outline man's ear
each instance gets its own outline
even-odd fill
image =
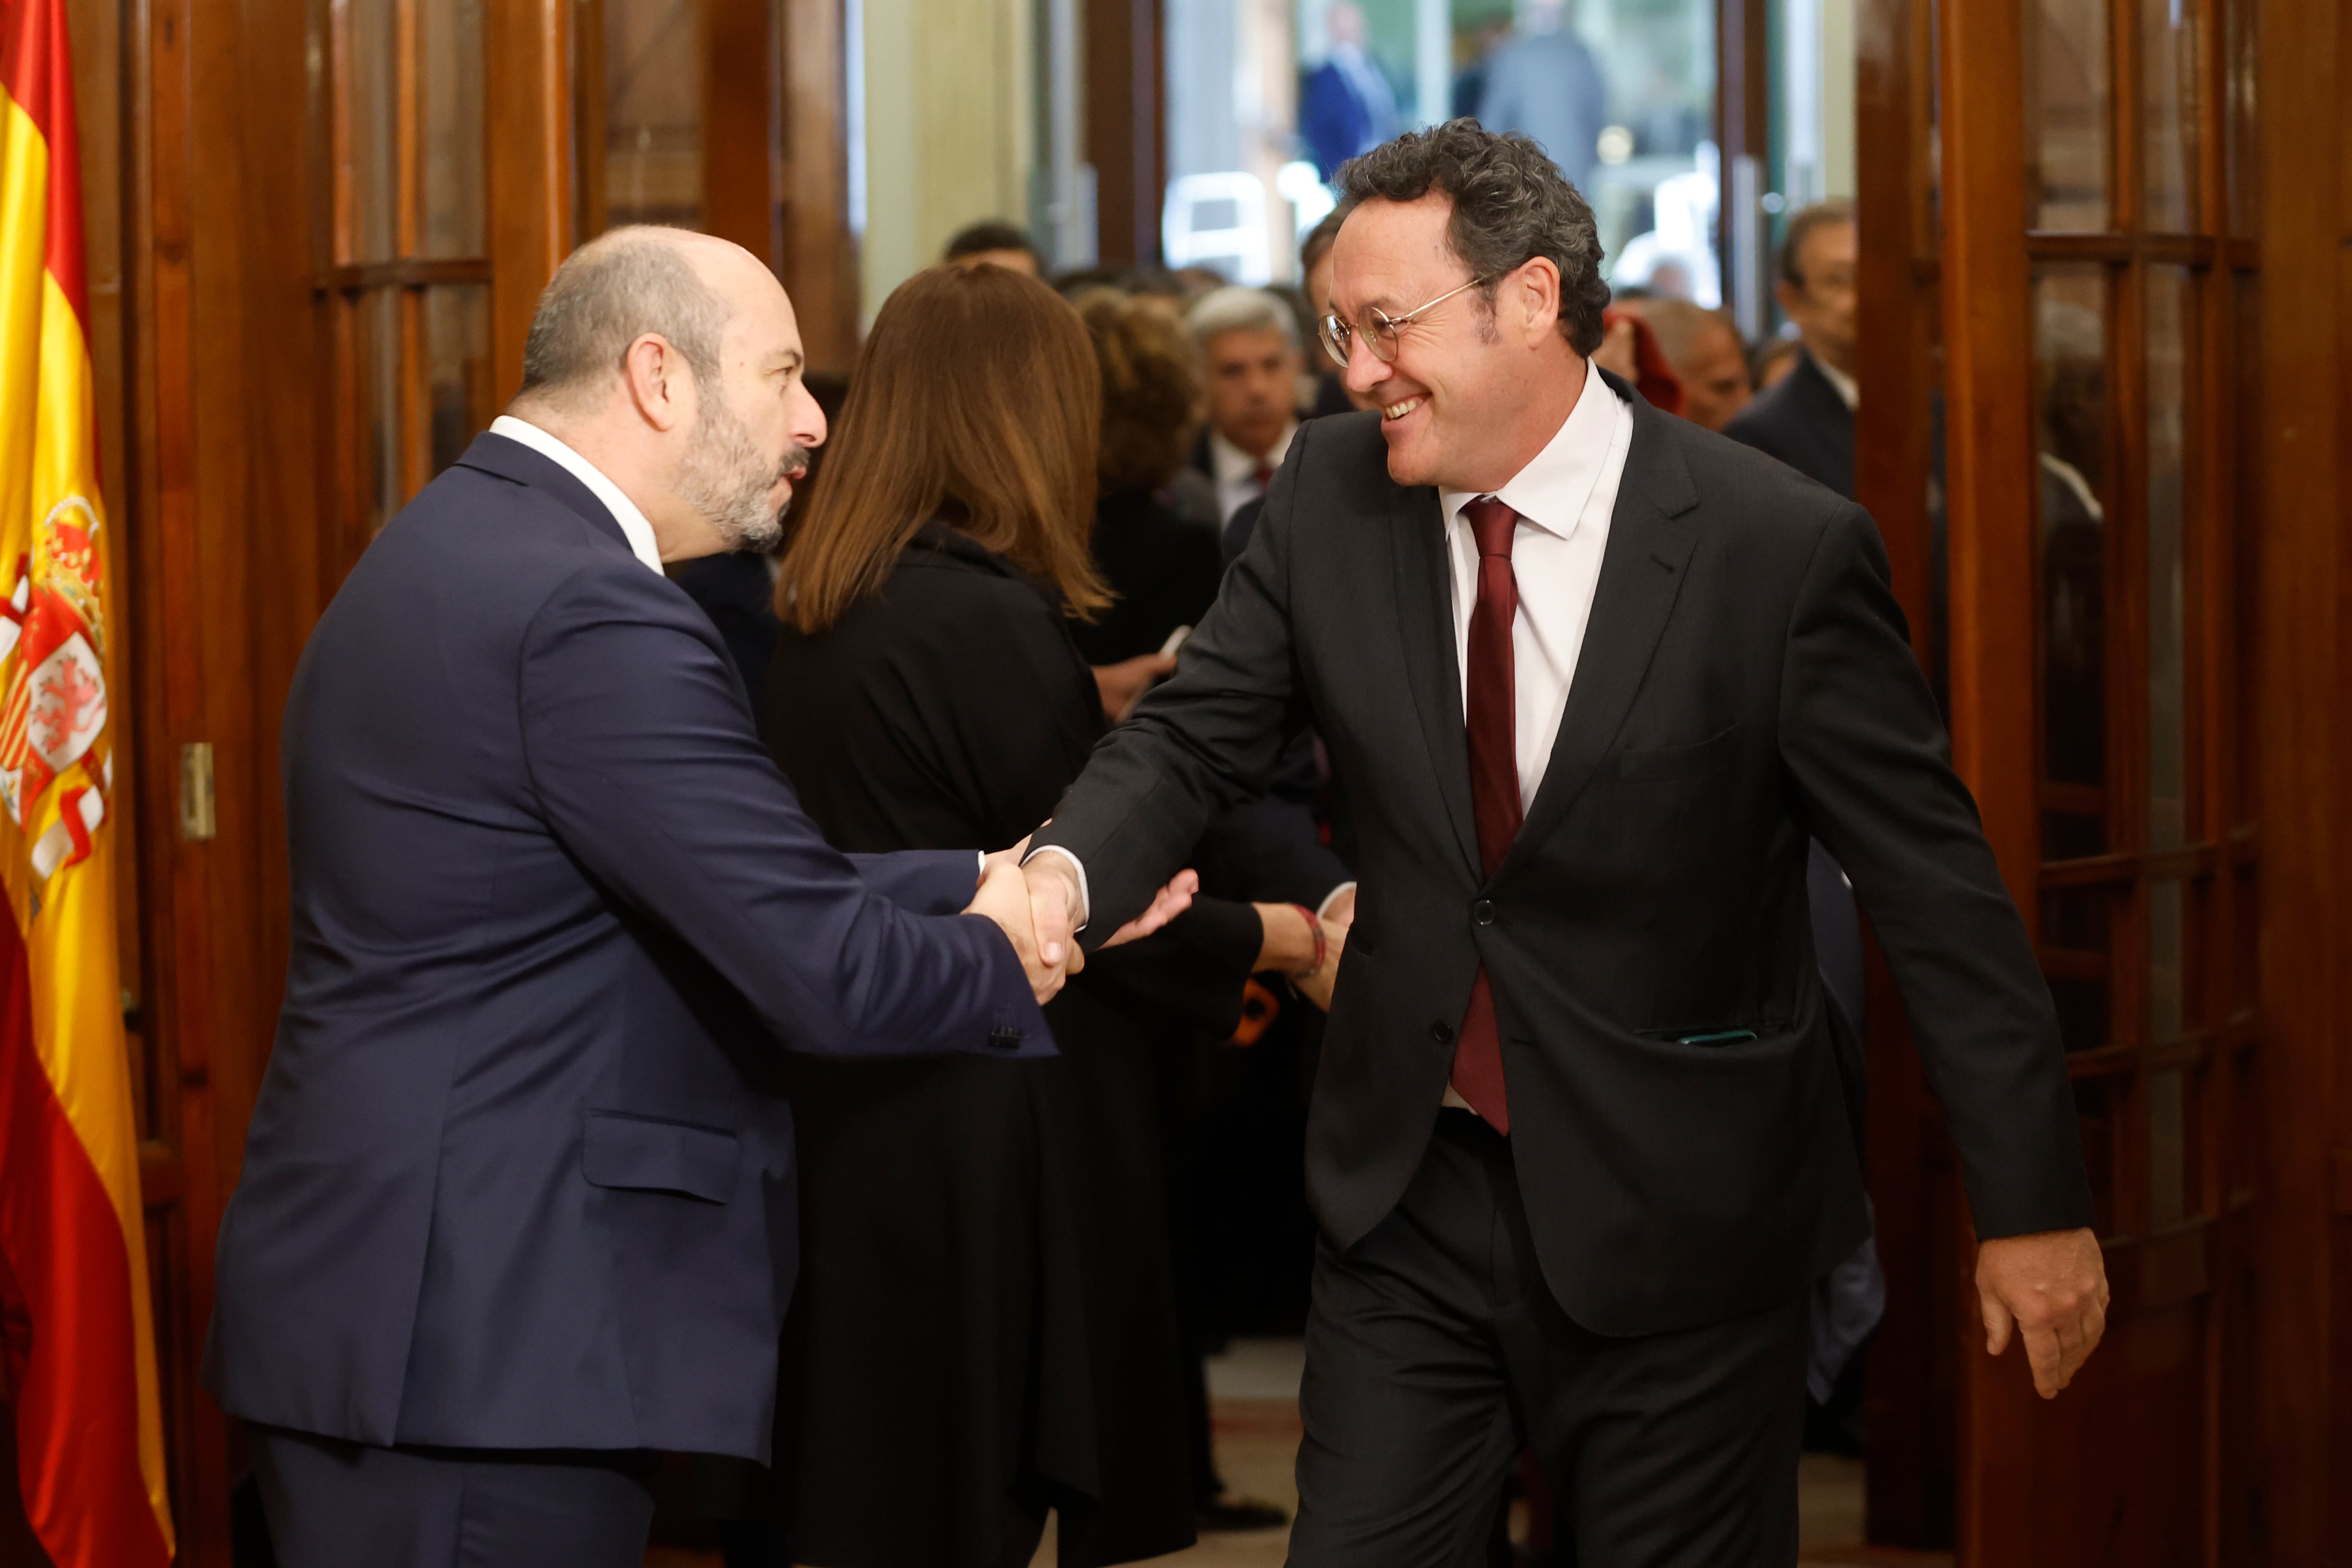
[[[640,417],[656,430],[667,432],[690,416],[692,393],[682,360],[672,344],[657,333],[645,333],[634,341],[625,353],[622,367],[623,382]]]
[[[1556,335],[1561,310],[1561,277],[1556,265],[1548,258],[1537,257],[1522,266],[1507,285],[1512,304],[1517,307],[1524,337],[1528,343],[1540,343]]]

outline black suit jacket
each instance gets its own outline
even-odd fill
[[[1723,433],[1733,439],[1763,451],[1850,500],[1854,493],[1854,415],[1807,351],[1800,349],[1795,368],[1779,384],[1764,392],[1729,422]]]
[[[1650,407],[1612,376],[1636,422],[1585,639],[1546,775],[1510,854],[1491,878],[1479,868],[1438,494],[1391,481],[1375,416],[1343,416],[1302,426],[1253,538],[1173,675],[1102,745],[1035,841],[1065,846],[1088,868],[1095,941],[1142,908],[1213,812],[1255,789],[1279,754],[1286,727],[1311,713],[1359,818],[1360,892],[1310,1110],[1309,1194],[1332,1241],[1350,1247],[1387,1215],[1416,1170],[1435,1120],[1475,973],[1486,966],[1500,1016],[1515,1161],[1547,1282],[1573,1318],[1600,1332],[1631,1335],[1715,1321],[1780,1302],[1849,1253],[1866,1231],[1854,1138],[1807,920],[1806,847],[1818,836],[1845,866],[1884,944],[1958,1144],[1979,1233],[1993,1237],[2086,1225],[2093,1214],[2052,1004],[1909,647],[1876,531],[1863,510],[1749,450]],[[1712,1047],[1677,1042],[1738,1028],[1754,1042]]]

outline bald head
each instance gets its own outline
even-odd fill
[[[572,406],[617,375],[629,345],[648,332],[665,338],[706,384],[716,376],[721,343],[732,310],[711,276],[724,269],[725,252],[741,253],[738,246],[688,231],[648,225],[615,228],[581,247],[562,263],[541,298],[528,333],[523,360],[522,396],[535,403]]]
[[[803,383],[803,353],[791,303],[772,273],[748,251],[725,240],[675,228],[635,225],[610,231],[579,248],[560,267],[542,295],[527,335],[521,389],[509,411],[564,440],[620,486],[654,525],[665,560],[723,549],[762,549],[773,544],[792,485],[825,434],[824,419]]]
[[[1684,416],[1717,432],[1751,400],[1745,351],[1736,329],[1720,314],[1682,300],[1654,298],[1625,302],[1624,308],[1642,317],[1652,328],[1685,393]]]

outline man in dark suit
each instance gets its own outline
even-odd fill
[[[1322,1231],[1307,1340],[1294,1564],[1410,1567],[1480,1562],[1504,1473],[1525,1444],[1541,1456],[1577,1562],[1621,1567],[1792,1563],[1809,1282],[1853,1252],[1866,1226],[1848,1075],[1807,929],[1806,847],[1818,835],[1844,863],[1884,943],[1959,1152],[1980,1247],[1977,1279],[1992,1352],[2021,1328],[2037,1385],[2054,1395],[2102,1332],[2105,1285],[2053,1005],[1908,647],[1875,530],[1862,510],[1744,448],[1657,411],[1589,365],[1606,299],[1591,211],[1530,142],[1457,122],[1401,138],[1350,167],[1327,336],[1380,411],[1303,425],[1247,547],[1168,681],[1104,742],[1026,858],[1042,934],[1110,927],[1141,908],[1211,815],[1259,787],[1292,724],[1312,718],[1357,813],[1359,890],[1310,1110],[1307,1179]]]
[[[1393,90],[1384,72],[1366,49],[1369,29],[1363,11],[1353,0],[1336,0],[1325,13],[1325,26],[1330,40],[1330,52],[1323,64],[1306,75],[1300,88],[1299,131],[1323,180],[1331,181],[1341,163],[1394,135],[1399,119]]]
[[[1801,342],[1793,369],[1722,426],[1725,435],[1767,453],[1850,500],[1853,497],[1856,322],[1857,228],[1852,202],[1837,201],[1809,206],[1792,216],[1782,247],[1775,297],[1798,330]]]
[[[779,1048],[850,1057],[965,1049],[1013,1058],[1051,1053],[1034,998],[1057,984],[1031,944],[1027,895],[1007,856],[918,855],[851,860],[824,844],[754,735],[740,681],[712,624],[660,571],[663,561],[772,543],[791,484],[825,426],[800,383],[803,356],[789,302],[769,272],[735,246],[672,230],[608,234],[567,261],[541,301],[514,408],[385,528],[324,615],[298,669],[284,723],[293,944],[280,1024],[221,1237],[206,1382],[226,1411],[250,1422],[278,1561],[294,1567],[636,1563],[650,1517],[649,1456],[665,1448],[766,1458],[779,1332],[794,1268],[792,1119],[771,1086]]]

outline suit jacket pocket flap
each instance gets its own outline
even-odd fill
[[[608,1111],[589,1110],[585,1121],[583,1158],[583,1175],[592,1184],[613,1188],[669,1192],[722,1204],[733,1197],[737,1184],[739,1148],[737,1136],[729,1131]]]
[[[1736,724],[1698,743],[1689,745],[1620,752],[1619,775],[1627,780],[1663,781],[1703,775],[1728,765],[1736,756],[1744,727]]]

